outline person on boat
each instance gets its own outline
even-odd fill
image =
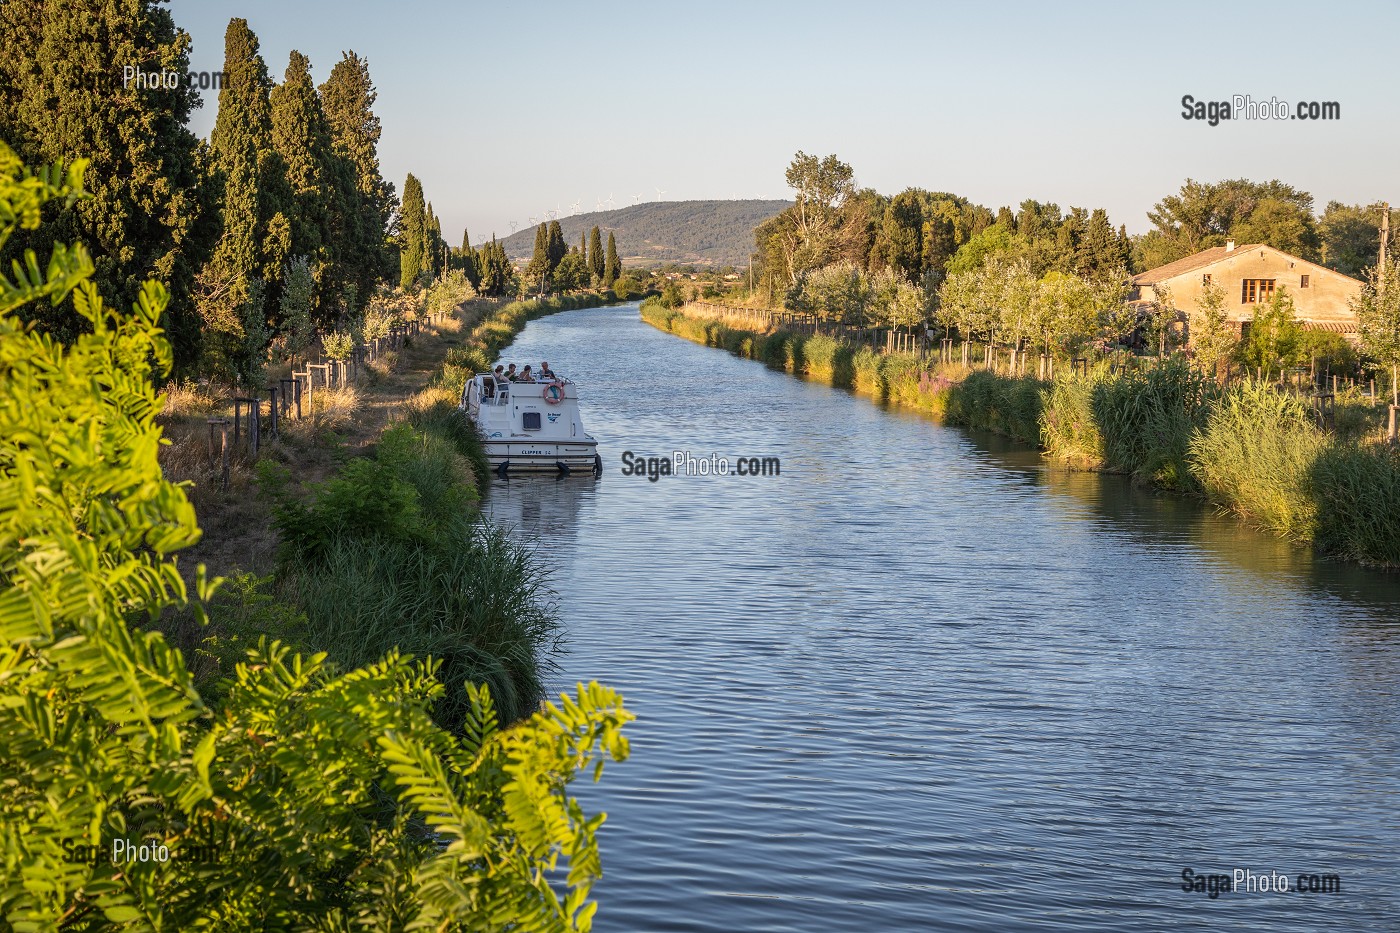
[[[520,381],[516,369],[516,363],[510,363],[505,375],[505,377],[508,382],[515,382]]]
[[[528,383],[534,382],[535,380],[532,374],[532,370],[530,365],[527,363],[522,371],[520,381]]]
[[[542,361],[539,373],[539,378],[543,380],[554,380],[557,378],[554,372],[551,370],[547,361]]]
[[[484,398],[490,399],[496,396],[497,387],[505,381],[503,375],[504,367],[498,364],[492,372],[488,374],[483,380]]]

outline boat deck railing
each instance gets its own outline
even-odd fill
[[[529,382],[495,382],[492,394],[487,395],[485,391],[487,380],[494,380],[493,374],[475,374],[474,380],[479,386],[478,398],[480,405],[504,405],[509,403],[513,386],[575,385],[572,379],[558,378],[547,380],[537,380]]]

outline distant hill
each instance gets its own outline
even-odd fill
[[[671,262],[719,267],[746,265],[754,246],[753,229],[792,204],[781,200],[698,200],[653,202],[607,211],[585,213],[558,218],[566,242],[573,247],[594,225],[600,227],[605,245],[608,231],[613,232],[624,263],[651,267]],[[519,230],[503,241],[510,258],[528,261],[533,251],[535,227]]]

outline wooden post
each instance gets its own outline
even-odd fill
[[[230,456],[228,438],[228,425],[227,420],[220,421],[221,427],[221,488],[225,491],[229,490],[230,480]]]
[[[295,406],[296,416],[299,421],[302,417],[302,393],[300,380],[295,378],[295,373],[292,381],[295,399]]]
[[[277,386],[273,386],[268,389],[270,396],[270,427],[269,436],[274,437],[278,436],[278,400],[279,390]]]
[[[1392,404],[1389,407],[1389,417],[1387,435],[1387,441],[1393,445],[1400,441],[1400,406]]]
[[[253,397],[248,400],[250,404],[249,413],[249,434],[251,455],[255,460],[258,456],[260,436],[260,414],[261,408],[260,399]]]
[[[282,414],[285,416],[290,416],[292,407],[292,398],[294,391],[293,387],[296,382],[295,378],[283,378],[278,380],[281,388],[280,396],[282,407]]]
[[[241,412],[242,398],[234,398],[234,445],[237,446],[241,438]]]

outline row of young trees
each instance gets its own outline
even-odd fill
[[[394,188],[381,175],[377,152],[381,128],[373,107],[377,95],[365,59],[348,51],[317,87],[307,57],[293,50],[280,83],[274,82],[247,21],[233,18],[226,32],[217,121],[207,144],[190,132],[187,120],[202,98],[188,75],[190,40],[158,0],[129,0],[105,4],[39,0],[0,5],[0,133],[26,162],[43,164],[90,154],[89,198],[77,202],[41,229],[20,231],[0,259],[20,258],[28,248],[46,256],[56,241],[89,243],[107,300],[128,307],[148,276],[167,282],[172,296],[163,322],[173,341],[177,372],[246,376],[268,356],[303,344],[305,333],[360,315],[377,286],[393,279],[400,246],[393,237],[397,205]],[[409,200],[421,213],[404,217],[406,249],[399,272],[441,273],[445,251],[424,248],[428,229],[439,242],[440,232],[419,186]],[[72,338],[86,326],[70,306],[28,308],[26,313],[58,338]],[[131,69],[179,76],[175,84],[134,81]]]
[[[600,228],[595,225],[587,235],[581,235],[580,243],[574,248],[566,244],[558,220],[538,225],[531,261],[524,271],[523,286],[528,293],[539,294],[587,288],[612,288],[623,273],[613,231],[608,231],[606,253],[603,248]]]
[[[1135,264],[1157,265],[1224,242],[1225,237],[1262,241],[1305,257],[1325,258],[1369,278],[1356,305],[1365,349],[1376,362],[1400,364],[1400,314],[1389,310],[1397,294],[1372,267],[1379,249],[1378,210],[1331,204],[1320,223],[1313,222],[1311,196],[1276,181],[1259,184],[1241,180],[1202,185],[1188,180],[1181,193],[1164,199],[1149,216],[1157,228],[1135,241],[1109,223],[1106,211],[1072,208],[1066,215],[1055,205],[1030,200],[994,213],[955,195],[910,188],[890,198],[856,186],[852,168],[832,155],[821,158],[798,152],[785,175],[795,194],[794,205],[761,226],[756,233],[762,284],[789,308],[848,325],[913,328],[929,324],[994,345],[1037,349],[1053,357],[1128,346],[1164,353],[1177,347],[1189,333],[1194,356],[1213,373],[1229,360],[1261,372],[1322,359],[1329,365],[1355,365],[1356,354],[1340,336],[1303,330],[1284,291],[1258,309],[1244,340],[1226,315],[1223,295],[1209,289],[1196,308],[1177,309],[1168,293],[1129,303],[1130,268]],[[1360,228],[1369,222],[1370,238]]]

